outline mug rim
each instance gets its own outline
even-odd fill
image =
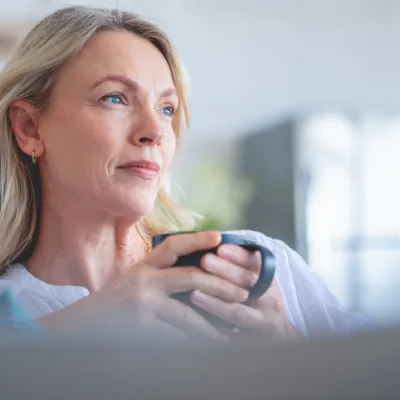
[[[239,234],[220,232],[222,231],[216,231],[221,233],[221,241],[218,246],[223,244],[242,245],[252,245],[264,247],[255,242],[244,237]],[[154,238],[160,238],[163,240],[157,240],[157,244],[159,244],[166,238],[170,236],[185,234],[198,233],[202,231],[179,231],[177,232],[169,232],[153,236],[152,240],[154,245]]]

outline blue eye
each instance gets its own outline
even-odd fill
[[[171,117],[175,114],[175,109],[171,106],[167,106],[162,109],[162,113],[166,116]]]
[[[105,102],[118,105],[123,104],[123,100],[121,95],[115,94],[111,94],[113,95],[108,95],[103,98],[103,99]]]

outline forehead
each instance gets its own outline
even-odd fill
[[[135,80],[145,88],[153,88],[160,91],[168,87],[174,86],[170,69],[168,64],[161,52],[151,43],[147,40],[129,32],[123,31],[105,31],[95,34],[74,59],[67,63],[60,75],[61,80],[65,79],[79,84],[92,83],[102,78],[107,75],[125,75]]]

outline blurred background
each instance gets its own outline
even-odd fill
[[[400,0],[116,0],[112,1],[14,0],[0,3],[0,69],[29,28],[40,18],[59,7],[77,4],[124,8],[141,14],[164,28],[176,44],[190,78],[193,108],[193,122],[189,135],[171,174],[175,183],[172,188],[191,207],[205,216],[198,229],[253,229],[282,240],[297,250],[346,306],[381,318],[400,319],[400,62]]]

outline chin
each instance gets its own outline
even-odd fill
[[[143,196],[139,198],[134,198],[130,199],[130,201],[125,198],[123,201],[119,201],[113,208],[118,215],[123,218],[137,220],[138,216],[140,218],[152,212],[155,206],[155,202],[156,198],[154,196],[150,196],[146,197]]]
[[[104,206],[109,210],[112,215],[128,220],[137,220],[152,212],[155,206],[158,193],[157,187],[140,187],[139,185],[135,187],[128,187],[124,185],[112,190],[108,190],[108,196],[102,199]]]

